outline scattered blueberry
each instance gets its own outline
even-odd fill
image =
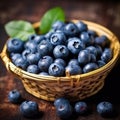
[[[54,103],[54,104],[56,108],[56,112],[59,117],[63,119],[67,119],[70,118],[71,114],[72,116],[73,109],[68,100],[67,100],[63,98],[59,98],[61,99],[57,99]]]
[[[113,115],[114,109],[113,104],[107,101],[102,101],[104,102],[100,102],[97,106],[97,111],[101,116],[105,117],[109,117]]]
[[[20,92],[19,91],[15,89],[15,90],[10,91],[8,95],[8,97],[9,101],[16,104],[21,102],[22,101],[22,97]]]
[[[75,103],[75,108],[74,106],[75,111],[78,115],[82,115],[87,113],[88,109],[88,104],[87,106],[86,102],[80,101]]]
[[[12,54],[11,55],[11,59],[13,63],[14,63],[17,58],[21,57],[23,56],[19,53],[14,53]]]
[[[39,112],[39,107],[37,103],[33,101],[24,101],[20,106],[20,111],[23,116],[27,118],[36,118],[38,116]]]

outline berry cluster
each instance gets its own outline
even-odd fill
[[[26,71],[31,73],[43,75],[58,76],[66,76],[66,73],[69,73],[71,75],[83,74],[94,70],[99,68],[103,66],[110,61],[113,56],[112,50],[110,48],[110,42],[107,36],[103,35],[99,36],[95,31],[89,30],[87,24],[83,23],[85,22],[80,21],[76,23],[70,22],[65,23],[60,21],[56,21],[52,26],[51,30],[47,33],[43,35],[31,35],[26,42],[24,42],[19,39],[15,38],[8,40],[7,45],[7,50],[12,61],[16,66],[21,68]]]
[[[88,112],[89,111],[89,107],[86,102],[82,101],[78,101],[73,105],[75,106],[71,105],[71,104],[68,99],[62,98],[57,98],[54,102],[54,104],[56,111],[57,116],[63,119],[67,119],[71,117],[73,114],[74,113],[76,115],[86,115]],[[37,102],[33,101],[25,100],[24,102],[22,96],[18,90],[13,90],[9,92],[8,97],[9,101],[15,104],[20,103],[20,109],[19,107],[21,114],[22,115],[27,118],[36,118],[40,115],[39,106]],[[107,101],[101,101],[103,102],[98,103],[96,107],[96,111],[99,112],[97,113],[103,117],[110,117],[115,113],[113,104]]]

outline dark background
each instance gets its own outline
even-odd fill
[[[4,25],[8,22],[12,20],[24,20],[29,21],[32,23],[39,21],[45,12],[49,9],[53,7],[58,6],[62,7],[64,10],[66,15],[66,19],[79,19],[88,20],[94,22],[95,22],[104,26],[111,30],[118,38],[120,41],[120,2],[110,1],[105,1],[75,0],[42,0],[0,0],[0,53],[3,47],[3,46],[7,40],[8,36],[5,31],[4,29]],[[19,105],[14,105],[9,102],[7,98],[7,95],[10,90],[17,88],[26,99],[31,100],[38,102],[40,108],[43,112],[43,116],[37,119],[42,120],[59,120],[59,119],[56,115],[55,110],[52,103],[42,100],[36,98],[26,92],[23,87],[21,81],[15,78],[12,74],[8,72],[3,64],[2,60],[0,58],[0,120],[26,120],[25,118],[20,115],[19,109]],[[99,116],[96,111],[96,104],[101,101],[106,100],[112,102],[115,106],[117,113],[113,118],[109,118],[109,120],[120,120],[120,92],[119,94],[120,88],[120,66],[119,62],[120,60],[119,59],[116,65],[105,80],[105,85],[102,90],[95,95],[85,100],[90,106],[92,110],[92,113],[86,116],[82,116],[74,118],[71,119],[74,120],[106,120],[106,119]]]

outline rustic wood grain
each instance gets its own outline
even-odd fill
[[[113,2],[98,2],[86,0],[88,1],[86,2],[79,0],[68,0],[64,1],[54,0],[49,1],[45,0],[25,0],[27,1],[21,0],[20,1],[14,0],[0,0],[0,53],[8,37],[4,29],[4,24],[11,20],[18,19],[30,21],[32,23],[33,23],[40,20],[45,11],[55,6],[60,6],[65,10],[66,18],[69,19],[80,19],[89,20],[100,24],[105,26],[117,35],[117,36],[120,40],[120,33],[119,35],[120,27],[120,4],[118,1],[117,3]],[[120,89],[120,69],[119,71],[120,66],[119,62],[118,62],[106,79],[106,82],[104,87],[100,92],[93,96],[84,100],[87,102],[90,109],[90,113],[88,115],[84,116],[77,116],[73,115],[70,120],[120,120],[120,97],[119,93]],[[0,58],[0,120],[29,120],[20,115],[19,106],[20,105],[16,105],[9,102],[7,97],[10,90],[17,89],[21,92],[22,96],[27,100],[33,100],[37,102],[42,115],[35,119],[38,120],[60,120],[60,119],[56,114],[55,109],[52,102],[48,102],[37,98],[33,96],[26,92],[20,80],[16,78],[12,74],[8,72],[3,64],[2,60]],[[98,102],[102,101],[105,100],[112,102],[115,106],[116,111],[117,114],[111,118],[105,119],[107,118],[102,118],[96,111],[96,106]]]

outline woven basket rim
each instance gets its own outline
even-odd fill
[[[42,81],[43,77],[44,79],[44,81],[49,79],[53,81],[53,80],[56,81],[62,79],[62,81],[70,81],[70,78],[78,78],[78,75],[80,79],[81,78],[93,75],[102,71],[105,71],[103,70],[109,68],[109,66],[110,66],[115,62],[116,62],[119,57],[120,53],[120,44],[118,38],[109,30],[105,27],[101,25],[90,21],[82,20],[80,20],[90,25],[87,27],[91,26],[95,26],[95,28],[99,30],[104,31],[109,34],[111,34],[111,41],[112,39],[115,43],[116,41],[117,49],[116,53],[113,57],[108,63],[101,67],[97,69],[87,73],[77,75],[67,76],[61,77],[47,76],[43,76],[38,74],[28,73],[27,71],[23,70],[22,69],[15,66],[11,61],[7,54],[7,50],[6,43],[4,46],[2,51],[0,55],[1,57],[1,59],[4,55],[7,59],[8,64],[7,62],[8,65],[9,63],[9,67],[12,67],[13,71],[12,71],[13,73],[14,69],[19,69],[23,75],[22,77],[26,77],[29,76],[35,80]],[[33,27],[36,28],[40,25],[40,22],[37,22],[33,24]],[[73,22],[77,22],[79,20],[72,20]],[[9,68],[8,69],[9,71]]]

